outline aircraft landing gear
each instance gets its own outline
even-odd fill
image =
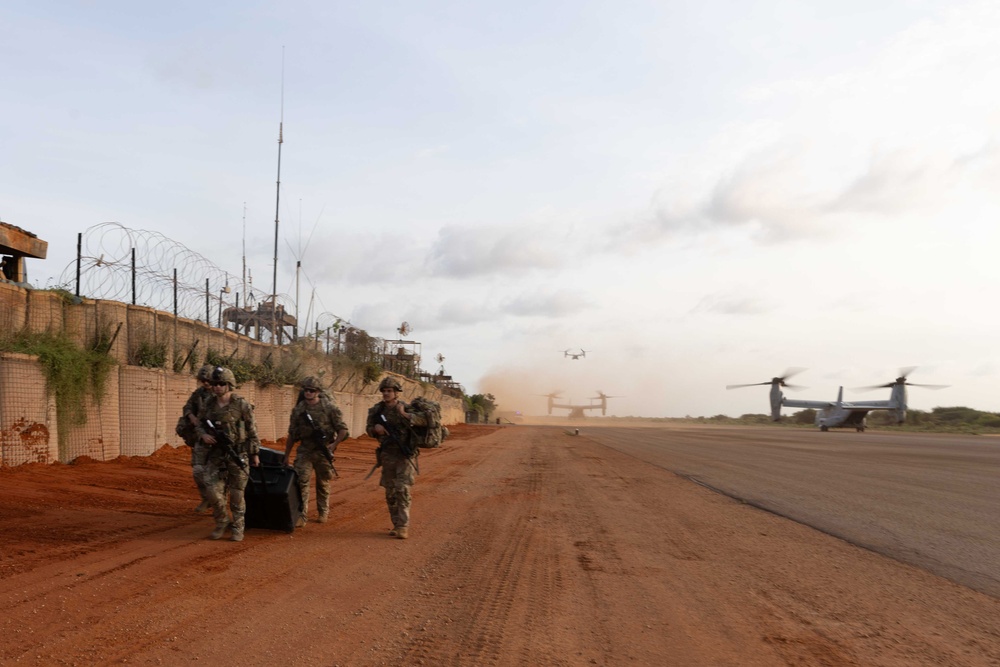
[[[821,424],[820,429],[822,432],[826,432],[829,430],[828,426],[824,425],[822,425]]]
[[[859,432],[864,432],[865,430],[865,426],[863,425],[860,425],[856,426],[856,431]]]

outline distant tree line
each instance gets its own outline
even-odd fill
[[[907,411],[906,423],[899,425],[895,424],[893,414],[888,411],[871,411],[867,417],[868,428],[883,428],[912,431],[930,431],[975,433],[993,433],[1000,432],[1000,413],[981,411],[966,407],[937,407],[929,411],[911,409]],[[702,423],[742,425],[811,426],[815,425],[816,409],[804,409],[782,418],[781,422],[776,423],[772,421],[769,415],[748,413],[735,418],[722,414],[709,417],[685,418],[689,420]]]

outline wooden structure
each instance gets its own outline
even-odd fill
[[[297,338],[297,321],[295,317],[287,313],[282,305],[278,304],[276,308],[272,299],[261,303],[256,309],[231,307],[225,309],[222,314],[223,324],[226,329],[232,323],[235,331],[251,337],[251,329],[255,330],[253,336],[258,341],[262,340],[262,334],[265,330],[271,332],[271,341],[281,345],[286,337],[291,341]]]
[[[0,279],[18,283],[27,282],[27,273],[24,260],[28,257],[39,259],[45,259],[47,254],[47,242],[38,239],[36,235],[13,225],[0,221],[0,253],[3,257],[0,261]]]

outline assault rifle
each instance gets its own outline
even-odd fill
[[[414,450],[412,446],[406,443],[406,440],[394,429],[390,425],[384,413],[380,413],[379,417],[382,423],[382,425],[388,434],[391,440],[395,441],[400,450],[404,455],[405,457],[410,458],[414,456]]]
[[[395,442],[405,457],[410,460],[415,469],[419,474],[419,470],[414,455],[414,448],[405,444],[406,441],[392,428],[384,413],[380,413],[379,418],[383,427],[386,431],[389,440]],[[382,465],[381,457],[382,451],[381,446],[376,449],[376,462],[371,469],[365,479],[370,478],[375,471]]]
[[[206,432],[216,440],[215,446],[222,448],[224,455],[235,463],[245,472],[249,472],[246,463],[240,458],[233,445],[232,441],[224,431],[216,426],[211,420],[205,418],[204,423]]]
[[[329,463],[335,476],[339,478],[339,474],[335,467],[333,454],[327,445],[329,437],[325,432],[317,426],[312,417],[308,412],[303,412],[312,430],[314,440]]]
[[[366,480],[370,478],[378,468],[382,465],[381,458],[382,449],[379,447],[375,449],[376,459],[376,463],[372,467],[369,472],[364,479]]]

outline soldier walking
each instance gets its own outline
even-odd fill
[[[203,365],[196,374],[199,385],[192,393],[183,408],[182,415],[176,428],[176,432],[192,450],[191,456],[192,474],[201,498],[201,503],[195,508],[195,512],[200,513],[205,512],[211,505],[208,490],[205,483],[204,475],[208,449],[197,433],[197,429],[200,424],[198,415],[202,413],[208,400],[213,394],[211,387],[210,377],[214,367],[210,365]]]
[[[299,400],[291,412],[290,420],[283,462],[287,466],[294,443],[299,443],[294,464],[301,496],[302,508],[295,526],[300,527],[306,525],[309,506],[311,477],[314,470],[316,474],[316,500],[319,522],[324,523],[328,520],[330,483],[335,472],[333,456],[339,443],[348,437],[348,430],[340,410],[326,393],[317,377],[309,376],[300,381],[301,392]]]
[[[400,539],[408,539],[411,501],[411,489],[417,469],[418,449],[413,441],[410,425],[425,425],[419,414],[406,412],[407,405],[399,398],[403,388],[398,379],[390,376],[383,379],[378,387],[383,400],[371,407],[367,416],[366,431],[370,436],[379,440],[380,445],[376,451],[377,463],[382,468],[380,484],[385,490],[386,501],[393,527],[389,534]]]
[[[260,443],[257,433],[252,407],[248,401],[234,393],[235,378],[230,368],[214,367],[210,378],[213,392],[200,416],[198,435],[208,449],[204,480],[209,492],[216,526],[209,538],[215,540],[220,539],[228,527],[232,528],[230,540],[240,542],[244,537],[246,507],[244,491],[249,479],[248,463],[258,467]],[[224,504],[227,490],[229,494],[231,521]]]

